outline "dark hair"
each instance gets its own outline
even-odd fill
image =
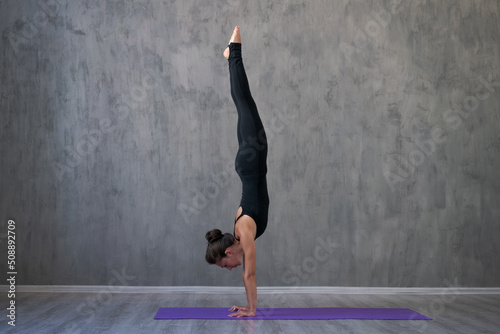
[[[210,264],[214,264],[222,258],[226,256],[225,252],[227,248],[234,244],[234,237],[230,233],[226,233],[222,234],[221,230],[217,229],[214,229],[206,233],[205,237],[208,242],[206,254],[205,259]]]

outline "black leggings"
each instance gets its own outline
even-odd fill
[[[239,147],[235,163],[236,170],[243,184],[243,189],[241,205],[244,214],[248,215],[254,219],[257,225],[257,237],[263,233],[267,225],[267,221],[269,201],[266,178],[267,168],[267,137],[255,103],[251,95],[250,90],[241,55],[241,44],[237,43],[230,43],[229,67],[231,90],[231,94],[238,113],[237,135]]]

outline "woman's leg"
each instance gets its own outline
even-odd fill
[[[237,171],[244,174],[257,173],[261,174],[267,172],[266,162],[267,156],[267,140],[264,128],[255,103],[252,97],[242,59],[241,52],[241,43],[231,43],[229,47],[229,66],[231,90],[232,97],[238,112],[238,122],[237,129],[239,148],[237,159]]]
[[[247,214],[254,218],[257,225],[257,237],[263,233],[267,225],[269,201],[266,178],[267,168],[267,141],[266,134],[255,103],[252,97],[242,59],[241,50],[241,41],[238,27],[235,28],[229,48],[224,52],[224,56],[228,59],[230,76],[231,94],[238,113],[238,123],[237,128],[239,148],[236,158],[236,169],[242,181],[243,193],[240,205],[243,209],[243,213]]]

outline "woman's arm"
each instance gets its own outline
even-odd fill
[[[238,232],[242,249],[244,254],[243,261],[243,274],[242,276],[245,287],[247,298],[247,307],[232,306],[231,311],[239,311],[230,315],[236,317],[255,316],[257,305],[257,290],[255,270],[256,260],[256,250],[254,238],[256,232],[255,223],[252,218],[245,216],[238,221]]]
[[[244,251],[243,272],[243,280],[245,287],[247,298],[248,307],[250,312],[253,312],[254,317],[257,305],[257,289],[255,272],[256,256],[256,252],[255,243],[252,237],[245,248],[242,244],[242,247]]]

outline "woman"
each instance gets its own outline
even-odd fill
[[[237,135],[239,147],[236,159],[236,170],[242,182],[242,197],[233,227],[233,236],[229,233],[222,234],[221,230],[215,229],[206,234],[207,243],[206,262],[231,270],[243,264],[243,277],[247,298],[247,306],[233,306],[229,311],[237,311],[229,316],[238,317],[255,316],[257,304],[257,290],[255,274],[256,252],[255,241],[265,230],[267,225],[269,201],[266,179],[267,167],[266,163],[267,155],[267,138],[254,101],[251,95],[241,55],[241,40],[238,25],[234,30],[229,45],[224,52],[224,56],[228,59],[230,76],[231,94],[238,113]]]

